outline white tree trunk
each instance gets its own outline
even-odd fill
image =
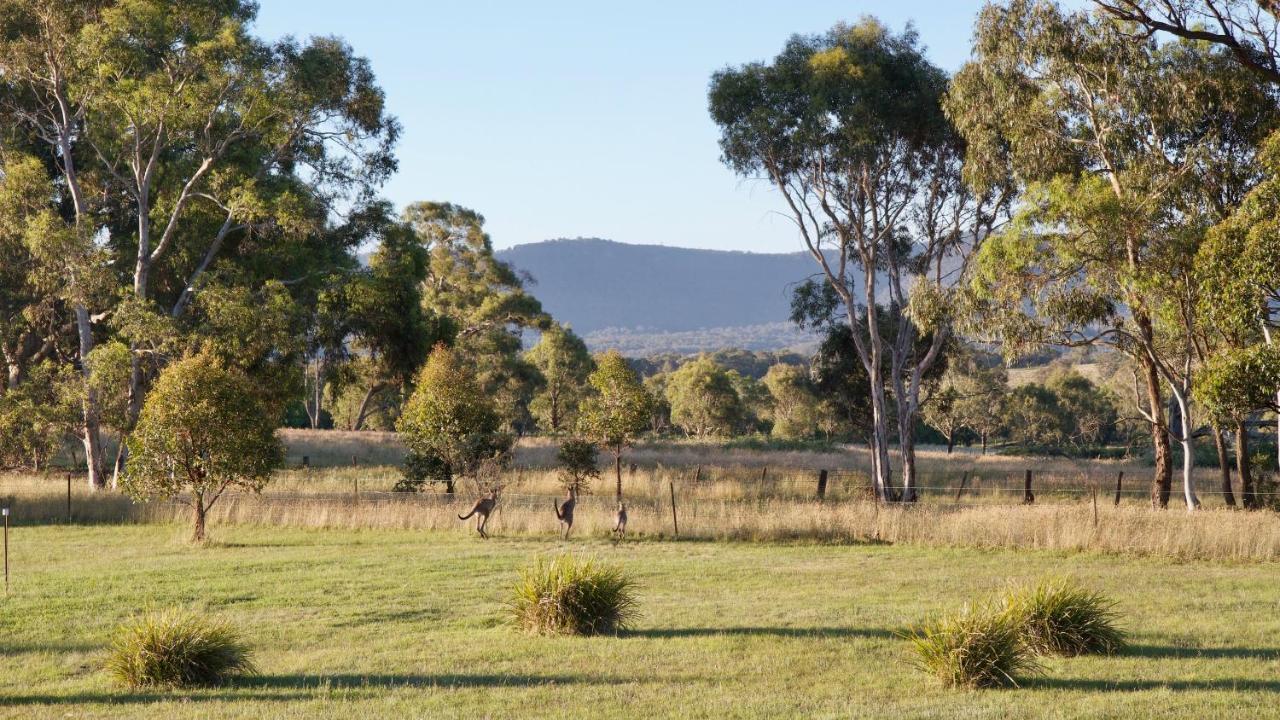
[[[1200,507],[1200,502],[1195,492],[1193,474],[1195,462],[1194,454],[1193,429],[1190,407],[1186,392],[1182,389],[1171,387],[1172,392],[1179,408],[1181,437],[1180,442],[1183,453],[1183,483],[1184,499],[1189,513]]]

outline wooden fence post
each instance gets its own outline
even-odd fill
[[[695,485],[701,481],[702,467],[700,464],[696,469],[695,474],[694,481]]]
[[[827,487],[828,472],[825,468],[819,471],[818,479],[817,492],[817,497],[820,502],[824,500]]]
[[[965,471],[962,477],[962,480],[960,484],[956,494],[955,501],[958,503],[965,488],[968,480],[969,471]]]
[[[71,475],[69,471],[66,476],[66,504],[67,524],[72,524],[72,514]]]
[[[762,484],[766,481],[767,477],[767,464],[762,470],[760,480]]]
[[[1115,506],[1119,506],[1121,500],[1122,484],[1124,473],[1122,469],[1118,474],[1116,482],[1116,489],[1114,502]]]
[[[1097,528],[1099,523],[1097,499],[1098,495],[1098,488],[1096,484],[1091,484],[1090,488],[1091,490],[1093,517],[1093,525],[1095,529]]]
[[[1024,504],[1034,504],[1035,498],[1032,489],[1032,471],[1028,468],[1025,472],[1024,481]]]
[[[669,481],[669,486],[670,492],[672,513],[674,533],[674,537],[678,539],[679,534],[676,501],[676,497],[674,491],[674,486],[673,481]]]

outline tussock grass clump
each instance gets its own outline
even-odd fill
[[[517,626],[531,633],[547,635],[587,635],[616,634],[625,630],[638,614],[634,582],[617,566],[602,563],[594,558],[577,558],[566,553],[548,562],[541,559],[521,572],[509,605],[513,620]]]
[[[948,687],[977,688],[1017,686],[1017,675],[1034,674],[1040,669],[1023,639],[1021,628],[1010,615],[990,605],[966,605],[960,612],[936,617],[905,633],[915,652],[917,666],[922,670],[937,677]]]
[[[151,687],[174,688],[220,684],[234,674],[253,674],[257,672],[250,656],[250,650],[229,624],[181,610],[166,610],[147,613],[119,627],[116,632],[107,666],[109,673],[119,682],[133,688]]]
[[[1117,627],[1113,601],[1098,593],[1084,588],[1072,580],[1060,578],[1048,578],[1032,584],[1012,588],[1003,595],[1001,602],[1005,612],[1021,630],[1026,643],[1035,653],[1071,656],[1086,654],[1112,655],[1125,645],[1125,633]]]

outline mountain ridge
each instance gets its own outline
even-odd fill
[[[715,328],[723,339],[725,329],[763,326],[789,322],[792,287],[812,277],[818,270],[807,253],[761,253],[745,251],[683,248],[654,244],[631,244],[596,238],[558,238],[540,242],[524,244],[497,251],[497,256],[531,279],[530,290],[552,315],[585,337],[601,332],[687,333]]]

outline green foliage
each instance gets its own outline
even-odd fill
[[[437,345],[417,378],[415,390],[405,405],[397,426],[408,452],[403,470],[406,488],[416,488],[426,481],[450,484],[458,477],[474,477],[487,463],[504,462],[512,444],[512,438],[501,430],[501,419],[492,400],[483,390],[474,371],[458,352],[443,345]]]
[[[594,558],[579,558],[566,554],[547,562],[541,558],[534,565],[523,570],[508,602],[509,611],[516,626],[527,632],[544,635],[615,635],[626,630],[639,615],[635,593],[635,582],[626,575],[620,567],[602,563]]]
[[[222,684],[235,675],[251,675],[257,672],[248,646],[230,624],[190,612],[168,610],[148,612],[116,629],[106,669],[116,681],[131,688],[158,688],[173,689]]]
[[[626,447],[630,447],[650,425],[653,400],[638,377],[620,354],[610,351],[597,358],[596,369],[588,378],[594,393],[583,402],[579,423],[581,431],[589,438],[618,457]]]
[[[525,357],[541,374],[542,382],[530,405],[530,410],[542,429],[554,433],[573,427],[581,400],[587,385],[587,379],[595,366],[585,343],[567,327],[555,324],[543,332],[538,343],[525,353]]]
[[[729,435],[740,425],[742,416],[741,402],[730,374],[704,354],[696,360],[683,365],[668,376],[665,394],[671,408],[671,422],[690,435],[700,437]]]
[[[34,366],[20,384],[0,394],[0,467],[29,467],[37,470],[46,466],[52,461],[62,443],[76,426],[83,389],[83,379],[71,368],[46,361]]]
[[[1070,454],[1091,450],[1113,438],[1116,432],[1118,417],[1115,398],[1108,390],[1099,388],[1086,378],[1073,371],[1052,377],[1045,385],[1033,383],[1020,386],[1009,391],[1004,403],[1004,424],[1012,440],[1026,447]]]
[[[138,501],[186,495],[195,515],[194,541],[204,541],[206,513],[228,487],[237,487],[257,492],[270,481],[272,472],[283,462],[283,447],[275,432],[280,415],[273,406],[263,401],[264,390],[239,368],[227,367],[211,355],[200,354],[177,361],[163,371],[145,401],[138,424],[128,440],[130,457],[122,482],[123,490]]]
[[[822,412],[811,381],[805,369],[797,366],[779,364],[770,368],[763,381],[771,399],[772,436],[788,440],[808,439],[816,436]]]
[[[1116,626],[1117,614],[1114,609],[1115,603],[1099,593],[1087,590],[1068,578],[1042,580],[1034,584],[1011,588],[1000,598],[1003,610],[1021,631],[1024,641],[1033,652],[1071,656],[1086,654],[1113,655],[1125,646],[1125,633]]]
[[[565,487],[577,492],[589,487],[590,481],[601,477],[597,459],[598,449],[595,444],[583,439],[572,438],[562,441],[557,451],[557,461],[560,471],[560,478]]]
[[[511,266],[495,257],[490,236],[484,230],[484,217],[472,210],[448,203],[420,202],[407,206],[403,217],[430,255],[430,282],[424,287],[423,304],[441,318],[440,339],[455,346],[471,364],[482,387],[492,398],[507,432],[523,433],[534,429],[529,407],[541,379],[537,368],[523,357],[521,334],[525,328],[548,330],[552,322],[535,297],[525,291],[521,277]]]
[[[959,612],[930,619],[904,634],[912,646],[917,667],[941,680],[945,686],[974,689],[1017,685],[1019,676],[1036,673],[1041,669],[1031,655],[1022,635],[1023,629],[1011,616],[990,605],[966,605]]]

